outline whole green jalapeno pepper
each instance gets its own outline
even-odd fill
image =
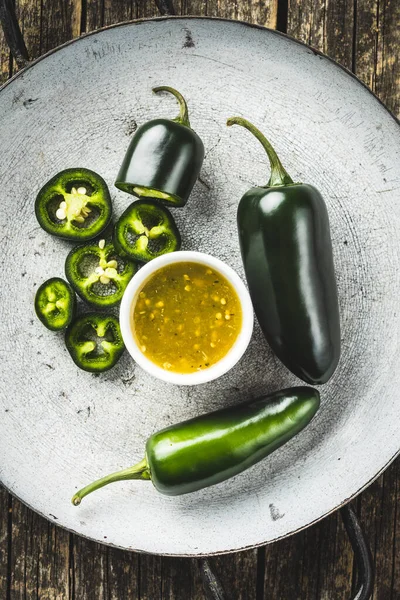
[[[166,91],[174,95],[178,100],[180,107],[180,115],[174,119],[154,119],[142,125],[135,133],[126,153],[115,183],[116,187],[124,191],[140,197],[146,197],[157,198],[170,205],[181,206],[185,205],[200,172],[204,157],[204,146],[198,135],[191,129],[186,101],[180,93],[171,87],[162,86],[152,89],[155,93]]]
[[[67,279],[80,297],[94,306],[101,308],[112,307],[119,303],[128,284],[136,270],[136,265],[125,258],[121,257],[111,241],[101,239],[97,242],[91,242],[73,248],[67,257],[65,265],[65,272]]]
[[[113,239],[116,248],[130,259],[142,262],[147,262],[163,254],[179,250],[181,243],[181,236],[174,220],[169,210],[157,201],[147,199],[133,202],[123,213],[115,225]]]
[[[40,190],[35,201],[35,213],[40,226],[47,232],[57,237],[75,241],[91,240],[102,232],[107,226],[111,218],[112,210],[111,200],[107,184],[101,176],[91,170],[83,168],[71,168],[60,172],[50,179]]]
[[[154,434],[147,440],[145,458],[139,463],[125,470],[109,475],[90,484],[79,491],[72,497],[72,503],[78,505],[86,495],[110,483],[123,480],[137,479],[150,480],[158,491],[167,495],[178,495],[192,492],[221,482],[240,473],[261,460],[277,449],[302,430],[311,420],[319,408],[320,400],[318,391],[308,387],[298,387],[280,391],[234,406],[206,414],[164,429]]]
[[[316,188],[308,184],[294,183],[282,165],[275,151],[263,134],[244,118],[234,117],[228,120],[227,125],[241,125],[250,131],[261,143],[267,153],[271,167],[271,176],[266,186],[252,188],[246,192],[240,201],[237,214],[237,221],[241,251],[247,282],[258,321],[271,348],[287,368],[307,383],[320,384],[327,382],[334,372],[340,357],[340,324],[337,292],[328,215],[324,200]]]

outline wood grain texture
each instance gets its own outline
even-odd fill
[[[6,43],[4,34],[2,29],[0,25],[0,86],[8,79],[10,75],[11,64],[11,59],[9,49]]]
[[[29,598],[46,598],[46,600],[56,600],[68,598],[70,585],[69,578],[69,533],[40,517],[17,500],[13,498],[12,507],[12,522],[9,559],[10,561],[9,568],[11,576],[9,583],[10,598],[17,600]]]
[[[16,500],[12,502],[12,527],[9,527],[9,494],[0,488],[0,598],[8,600],[162,600],[166,599],[199,600],[203,597],[196,561],[139,555],[108,548],[69,534],[33,513]],[[338,515],[332,515],[316,526],[264,549],[214,559],[211,564],[216,568],[231,599],[266,600],[341,600],[349,595],[355,579],[351,549]],[[400,85],[399,44],[400,4],[394,0],[319,1],[289,0],[288,33],[325,52],[358,74],[396,114],[400,114]],[[30,54],[32,58],[86,30],[131,18],[153,16],[157,14],[154,2],[143,0],[122,1],[118,0],[41,0],[17,0],[17,9]],[[376,565],[376,578],[373,600],[400,600],[400,458],[358,499],[358,512],[370,541]],[[276,26],[277,2],[266,3],[253,0],[174,0],[176,13],[209,15],[243,19],[272,27]],[[0,31],[0,82],[8,79],[10,68],[9,54]]]
[[[323,1],[305,0],[301,2],[294,0],[289,0],[288,11],[288,22],[287,33],[325,53],[351,70],[352,66],[354,14],[354,0],[327,0]]]
[[[8,558],[10,538],[9,526],[11,505],[11,498],[6,490],[0,486],[0,598],[6,598],[8,585],[9,573],[9,562]]]

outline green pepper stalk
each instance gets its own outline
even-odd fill
[[[178,116],[172,121],[183,125],[191,129],[189,118],[188,109],[186,101],[180,92],[171,87],[167,86],[159,86],[152,89],[153,93],[157,94],[157,93],[165,91],[170,93],[178,100],[180,112]]]
[[[145,123],[138,128],[129,146],[115,182],[116,187],[138,197],[145,197],[156,198],[168,205],[181,206],[185,205],[200,172],[204,157],[204,146],[198,135],[191,129],[186,101],[182,95],[175,89],[167,86],[160,86],[153,89],[156,94],[163,91],[170,93],[178,100],[180,111],[178,116],[173,119],[158,118]]]
[[[245,127],[260,141],[269,158],[271,169],[271,176],[266,186],[253,187],[244,194],[238,206],[237,221],[241,253],[249,289],[257,318],[265,337],[272,349],[285,366],[306,383],[321,384],[327,382],[336,369],[340,356],[340,319],[328,213],[324,200],[316,188],[308,184],[294,183],[284,168],[271,144],[259,130],[247,120],[240,117],[232,117],[227,122],[228,126],[236,124]]]
[[[148,199],[135,201],[125,210],[115,225],[113,239],[116,247],[120,253],[126,256],[131,260],[146,262],[167,253],[179,250],[181,243],[181,236],[174,220],[169,210],[157,201]]]
[[[151,480],[157,491],[167,495],[177,495],[189,493],[221,482],[240,473],[263,459],[288,441],[303,429],[311,420],[319,408],[320,396],[316,390],[306,387],[298,387],[280,391],[231,407],[212,412],[169,427],[154,434],[147,440],[145,458],[134,466],[99,479],[80,490],[72,497],[73,505],[79,505],[83,497],[112,482],[133,479]]]

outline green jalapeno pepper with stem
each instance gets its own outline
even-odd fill
[[[118,319],[114,315],[97,313],[84,314],[74,321],[67,329],[65,335],[65,344],[73,360],[77,366],[83,370],[97,373],[104,372],[110,369],[118,362],[125,348]]]
[[[135,264],[119,255],[112,242],[102,239],[97,242],[93,242],[73,248],[67,257],[65,265],[65,274],[71,285],[82,299],[97,307],[112,307],[119,303],[128,284],[137,269]]]
[[[74,291],[70,285],[61,278],[54,277],[41,284],[36,293],[35,298],[35,310],[38,317],[45,327],[52,331],[60,331],[66,328],[70,324],[74,317],[76,312],[76,297]]]
[[[258,321],[271,348],[287,368],[307,383],[320,384],[327,382],[336,369],[340,355],[340,320],[328,214],[324,200],[318,190],[312,185],[294,182],[284,168],[271,144],[259,130],[247,120],[238,117],[228,119],[227,125],[240,125],[246,128],[260,141],[268,156],[271,168],[271,175],[267,185],[252,188],[246,192],[240,201],[237,214],[237,221],[241,251],[247,282]]]
[[[199,136],[191,129],[186,101],[178,91],[168,86],[160,86],[153,89],[153,92],[158,93],[163,91],[171,93],[179,101],[180,113],[175,119],[156,119],[149,121],[138,128],[129,146],[115,182],[116,187],[124,191],[140,197],[146,197],[157,198],[169,205],[181,206],[185,205],[200,172],[204,157],[204,146]]]
[[[107,226],[111,218],[112,210],[111,199],[107,185],[103,178],[93,171],[83,168],[71,168],[58,173],[43,186],[37,196],[35,204],[35,211],[38,222],[43,229],[54,236],[74,241],[83,241],[92,239],[101,233]]]
[[[110,483],[123,480],[136,479],[150,480],[158,491],[167,495],[178,495],[192,492],[221,482],[240,473],[269,455],[302,430],[311,420],[319,408],[320,400],[319,394],[316,390],[306,387],[298,387],[280,391],[237,405],[203,415],[164,429],[154,434],[147,440],[145,458],[133,467],[109,475],[90,484],[79,491],[72,497],[72,503],[78,505],[86,495]]]
[[[121,254],[126,255],[129,259],[144,262],[149,261],[163,254],[179,250],[181,243],[181,236],[173,218],[168,209],[155,200],[148,199],[135,201],[127,208],[115,225],[113,240],[116,247]]]

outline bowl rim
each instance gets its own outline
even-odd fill
[[[196,251],[178,251],[162,255],[152,260],[139,269],[130,281],[124,293],[120,307],[120,324],[122,336],[127,350],[135,362],[148,373],[165,382],[180,385],[195,385],[209,382],[218,378],[226,373],[241,359],[249,344],[252,336],[254,321],[254,314],[251,299],[248,291],[242,280],[233,268],[221,260],[211,255]],[[214,269],[226,278],[236,291],[242,308],[242,324],[238,336],[225,356],[211,366],[206,369],[192,373],[181,373],[171,372],[157,365],[144,355],[135,339],[131,324],[131,316],[140,291],[153,274],[167,265],[181,262],[190,262],[203,264]]]

